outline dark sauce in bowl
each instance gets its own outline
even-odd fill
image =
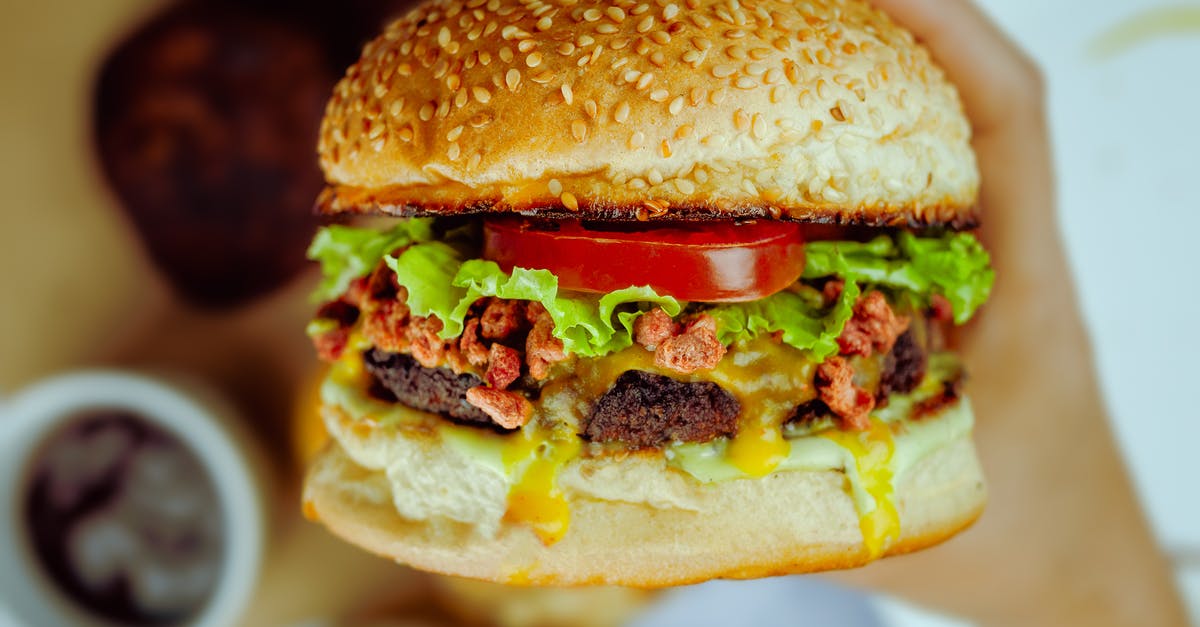
[[[129,411],[96,409],[69,419],[42,442],[30,465],[24,500],[24,514],[30,545],[47,578],[68,598],[89,614],[124,625],[155,626],[179,624],[195,616],[212,595],[221,570],[224,539],[223,519],[212,480],[191,450],[171,434]]]

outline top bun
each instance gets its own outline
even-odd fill
[[[374,40],[336,88],[326,110],[319,141],[320,161],[330,185],[318,201],[322,211],[414,215],[518,211],[526,214],[614,219],[685,219],[754,216],[852,224],[972,227],[979,177],[960,100],[926,50],[887,17],[862,0],[706,0],[600,1],[435,0],[420,4]]]

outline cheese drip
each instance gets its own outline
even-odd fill
[[[820,434],[850,452],[854,462],[845,469],[850,479],[852,490],[865,492],[870,499],[856,498],[855,502],[865,547],[871,560],[879,557],[900,535],[900,520],[893,500],[894,486],[894,474],[891,463],[896,448],[890,426],[877,418],[872,418],[870,428],[860,432],[852,432],[833,429]]]
[[[528,524],[547,547],[557,542],[567,533],[570,517],[569,505],[557,482],[558,473],[564,465],[579,456],[581,441],[575,434],[549,431],[538,425],[531,425],[512,437],[502,456],[506,474],[512,482],[508,495],[506,518],[514,522]]]

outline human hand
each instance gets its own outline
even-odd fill
[[[1088,338],[1083,326],[1058,231],[1051,156],[1044,107],[1044,86],[1036,66],[968,0],[871,0],[916,35],[958,87],[971,124],[983,182],[980,198],[983,226],[979,234],[991,252],[997,280],[990,302],[963,335],[963,350],[972,379],[967,388],[977,413],[976,439],[989,483],[989,507],[974,528],[942,547],[839,576],[991,624],[1184,624],[1184,617],[1166,564],[1152,539],[1114,445],[1096,383]]]

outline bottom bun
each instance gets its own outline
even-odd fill
[[[567,492],[571,515],[569,531],[559,542],[545,546],[528,526],[503,520],[495,534],[481,534],[475,526],[447,519],[407,520],[396,511],[387,474],[358,465],[338,442],[333,442],[311,466],[305,485],[306,512],[342,538],[371,551],[422,570],[499,582],[535,585],[612,585],[655,587],[692,583],[714,578],[749,578],[855,567],[871,561],[843,471],[782,471],[757,479],[736,479],[695,486],[698,503],[685,509],[614,500]],[[893,555],[922,549],[946,539],[971,524],[981,513],[986,497],[981,470],[968,432],[942,444],[908,467],[895,485],[894,502],[900,517],[901,535],[883,554]],[[632,458],[612,458],[588,463],[621,467]],[[419,437],[396,432],[392,438]],[[922,421],[939,420],[935,413]],[[663,472],[679,473],[663,465]]]

